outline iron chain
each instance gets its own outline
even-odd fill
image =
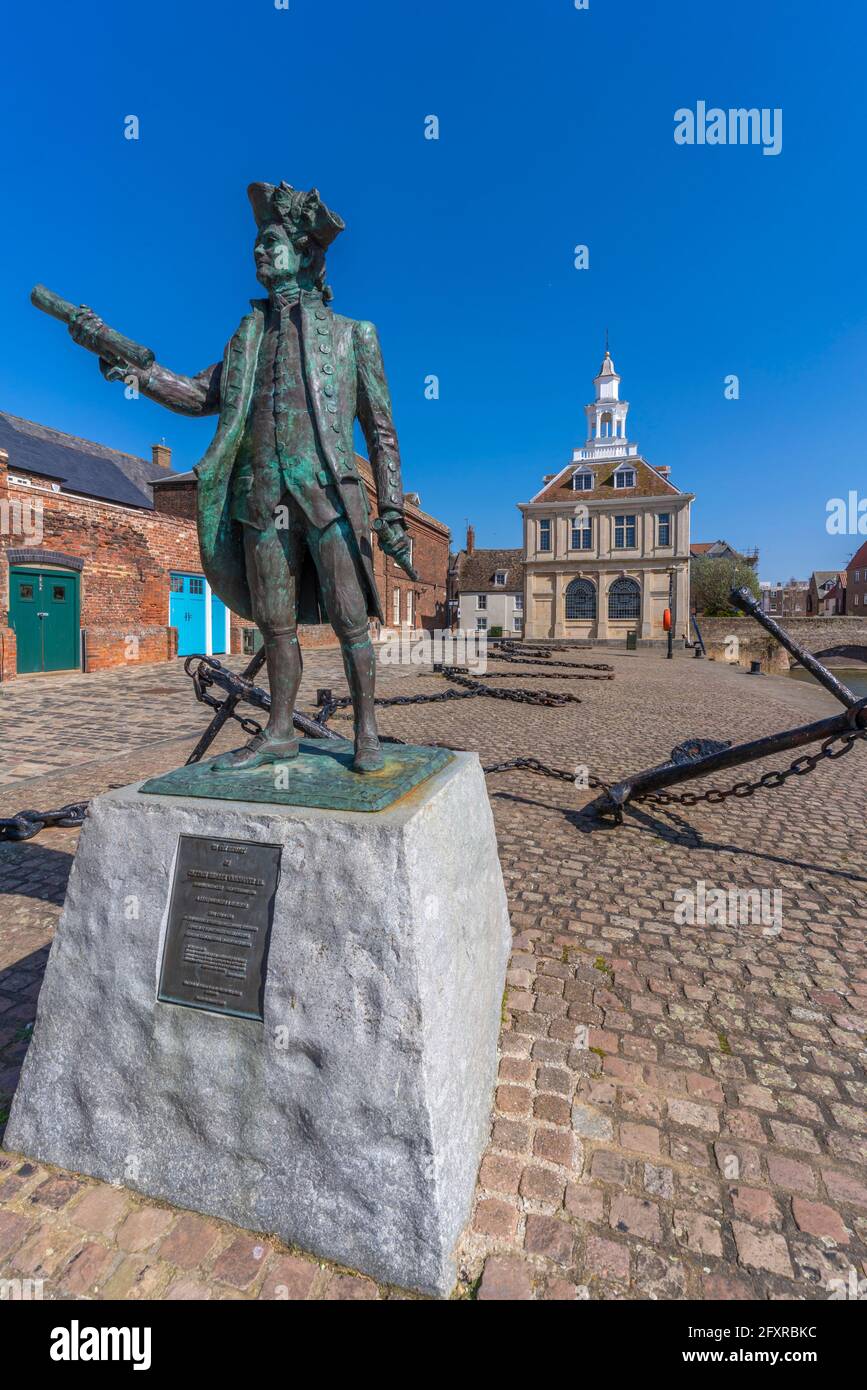
[[[56,810],[43,812],[32,810],[21,811],[11,818],[0,818],[0,841],[24,841],[30,839],[48,827],[59,826],[67,828],[81,826],[89,803],[84,801],[69,804]]]

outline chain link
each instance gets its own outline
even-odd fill
[[[11,818],[0,818],[0,841],[24,841],[33,837],[46,828],[56,826],[68,828],[81,826],[89,803],[84,801],[69,804],[56,810],[43,812],[32,810],[21,811]]]
[[[440,703],[481,696],[552,708],[562,707],[570,703],[581,703],[580,697],[564,692],[497,688],[491,687],[464,674],[457,668],[444,666],[441,673],[446,679],[464,688],[457,690],[451,689],[439,692],[377,698],[374,703],[381,707],[394,707],[433,703]],[[350,696],[331,699],[321,704],[315,717],[317,724],[324,728],[336,710],[350,706],[352,702]]]
[[[552,648],[533,648],[524,646],[509,640],[496,640],[491,644],[494,648],[493,659],[509,663],[534,665],[544,663],[548,668],[579,669],[590,672],[602,672],[611,673],[607,678],[613,679],[614,668],[610,664],[561,661],[551,661]],[[591,679],[595,677],[588,676],[583,678]]]
[[[575,773],[547,765],[534,757],[518,757],[483,767],[483,771],[487,776],[511,770],[527,770],[554,779],[563,781],[577,785]],[[608,784],[597,777],[590,775],[582,786],[591,789],[608,789]]]

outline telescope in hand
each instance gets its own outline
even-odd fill
[[[108,326],[85,305],[76,306],[60,297],[43,285],[37,284],[31,292],[31,302],[40,310],[68,325],[74,340],[96,354],[114,368],[135,367],[146,371],[154,364],[155,356],[153,352]]]

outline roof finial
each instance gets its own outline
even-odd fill
[[[610,355],[609,346],[609,331],[606,326],[605,337],[605,352],[606,356]]]

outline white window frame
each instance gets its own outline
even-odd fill
[[[618,551],[627,550],[633,550],[637,548],[637,516],[632,514],[621,514],[618,518],[615,514],[613,532],[613,549]],[[618,521],[622,522],[623,544],[617,544]],[[631,544],[627,540],[631,528],[633,537]]]
[[[414,610],[414,590],[408,589],[405,594],[405,606],[406,622],[409,626],[413,626]]]
[[[594,484],[594,476],[592,470],[585,466],[582,466],[574,471],[572,475],[572,488],[576,491],[586,491],[593,490]]]
[[[672,545],[672,532],[673,514],[669,512],[657,514],[657,531],[658,545],[662,548],[670,548]],[[663,525],[667,525],[668,535],[667,540],[662,541],[662,531]]]
[[[495,572],[494,579],[495,585],[499,587],[505,587],[507,580],[507,572],[499,570]]]
[[[488,626],[488,621],[486,617],[477,617],[476,622],[476,628],[480,631],[486,631]]]
[[[551,518],[539,518],[538,548],[539,552],[547,554],[552,553],[553,545]],[[543,545],[543,536],[547,534],[548,545]],[[543,528],[548,528],[546,533]]]
[[[613,477],[615,490],[620,490],[630,488],[637,486],[637,472],[634,467],[627,465],[621,465],[615,471]],[[627,477],[631,477],[631,482],[624,481]]]
[[[592,517],[588,517],[586,525],[579,522],[577,518],[572,517],[570,528],[570,550],[590,551],[593,547]],[[586,535],[587,541],[586,545],[581,542]],[[576,544],[576,537],[580,538]]]
[[[399,588],[395,587],[393,591],[393,623],[399,627],[401,620],[401,601],[400,596],[401,592]]]
[[[481,593],[476,595],[476,608],[485,611],[487,610],[487,593]]]

